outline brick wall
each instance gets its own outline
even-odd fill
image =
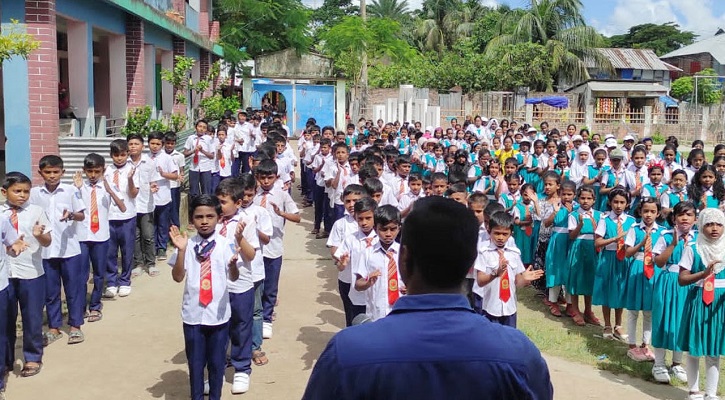
[[[209,20],[209,9],[208,5],[210,0],[201,0],[200,4],[199,19],[198,17],[199,25],[199,34],[205,37],[209,36],[210,27]]]
[[[209,51],[202,49],[200,51],[200,61],[199,59],[200,67],[200,79],[206,79],[210,71],[211,65],[211,55]],[[212,83],[208,89],[204,92],[203,96],[205,97],[209,96],[213,94],[213,88],[214,84]]]
[[[144,26],[143,22],[140,18],[127,14],[126,21],[126,70],[127,92],[127,108],[139,107],[145,105],[145,73],[144,36]]]
[[[32,1],[25,1],[27,32],[35,37],[40,43],[40,47],[28,57],[29,97],[30,127],[31,169],[35,170],[41,157],[50,154],[58,154],[59,117],[58,100],[58,82],[56,24],[56,0]],[[34,179],[38,184],[41,178],[34,175]]]
[[[172,46],[173,46],[174,66],[176,63],[176,56],[186,56],[185,47],[185,42],[184,40],[174,36]],[[173,108],[174,113],[186,114],[186,105],[182,104],[175,104]],[[175,95],[177,88],[174,88]]]
[[[220,26],[219,21],[212,21],[210,25],[210,28],[209,37],[211,41],[216,42],[218,41],[220,34]]]

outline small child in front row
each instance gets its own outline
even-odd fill
[[[215,190],[215,194],[221,206],[221,216],[217,225],[217,234],[226,238],[236,246],[239,252],[239,256],[236,265],[239,271],[238,279],[227,283],[228,287],[231,312],[229,328],[231,348],[230,353],[230,362],[235,370],[232,387],[232,394],[240,394],[249,391],[251,370],[252,350],[252,335],[254,307],[254,287],[252,275],[252,262],[260,245],[256,230],[256,220],[255,215],[248,215],[240,213],[240,209],[245,198],[252,200],[256,192],[254,188],[246,191],[240,179],[254,180],[248,173],[239,178],[229,178],[221,181]]]
[[[353,267],[353,275],[355,279],[355,290],[365,292],[366,302],[366,313],[372,321],[383,318],[391,311],[394,304],[405,292],[404,286],[401,279],[398,264],[400,249],[400,245],[395,241],[401,226],[401,218],[400,213],[394,206],[386,205],[377,208],[374,213],[375,230],[378,240],[376,244],[364,251],[363,255]]]
[[[482,312],[490,321],[516,328],[516,287],[521,287],[543,276],[543,270],[534,271],[532,267],[525,269],[521,261],[520,252],[516,247],[507,243],[512,234],[514,218],[507,213],[499,212],[490,216],[489,223],[489,231],[491,239],[487,248],[481,249],[475,263],[476,281],[473,290],[476,295],[480,297]]]
[[[84,341],[84,336],[81,330],[84,320],[85,295],[81,297],[78,289],[89,276],[82,276],[79,266],[81,262],[81,250],[76,230],[83,228],[74,222],[85,220],[84,207],[79,191],[72,185],[60,183],[62,176],[65,172],[62,159],[55,155],[46,155],[39,160],[39,173],[44,181],[43,185],[32,188],[30,194],[30,203],[39,206],[47,212],[50,222],[52,242],[49,246],[43,249],[43,264],[46,282],[46,310],[49,328],[44,339],[45,346],[63,337],[60,329],[63,324],[61,309],[61,283],[65,293],[68,311],[68,323],[70,327],[68,344],[77,344]]]
[[[660,214],[661,208],[658,200],[654,197],[642,198],[635,214],[641,221],[630,229],[625,240],[627,257],[633,257],[629,270],[625,293],[628,324],[627,329],[629,333],[628,341],[629,349],[626,354],[635,361],[654,361],[655,357],[653,352],[648,347],[651,341],[652,331],[652,305],[654,285],[655,263],[653,249],[662,233],[662,229],[657,225],[656,220]],[[641,310],[643,315],[642,345],[637,347],[636,336],[636,331],[638,315]]]
[[[181,311],[185,344],[185,350],[189,369],[191,400],[204,400],[204,369],[208,371],[209,389],[209,400],[220,400],[226,361],[226,349],[229,338],[229,323],[231,312],[227,279],[234,281],[238,280],[239,270],[236,265],[238,257],[234,243],[218,233],[216,229],[221,213],[221,205],[217,199],[209,195],[200,195],[193,198],[189,207],[191,223],[198,232],[190,239],[175,226],[170,228],[170,236],[176,250],[167,262],[172,267],[172,276],[175,282],[185,281]]]
[[[546,284],[548,291],[549,306],[551,314],[557,317],[561,316],[558,301],[563,286],[567,286],[567,315],[574,318],[568,284],[568,280],[570,273],[568,260],[570,241],[568,227],[569,215],[574,209],[574,199],[576,192],[576,183],[565,179],[560,186],[560,201],[554,204],[554,218],[550,223],[552,227],[552,233],[550,237],[545,258]],[[550,221],[543,221],[544,227]]]
[[[680,262],[679,282],[681,286],[693,285],[686,299],[680,332],[680,338],[684,348],[688,349],[688,359],[686,364],[689,399],[701,399],[710,400],[719,399],[717,393],[720,371],[720,357],[725,355],[725,298],[725,264],[722,259],[725,252],[725,237],[723,233],[725,226],[725,216],[722,211],[716,208],[707,208],[699,214],[697,226],[699,235],[694,245],[685,249]],[[706,375],[704,398],[699,389],[700,361],[705,356],[705,369]]]
[[[535,221],[533,217],[539,215],[538,202],[534,201],[537,198],[533,188],[530,184],[524,184],[521,190],[521,197],[519,201],[513,205],[511,213],[514,218],[513,234],[516,245],[520,252],[522,261],[525,266],[533,264],[534,260],[534,254],[536,250],[536,242],[538,238],[538,224],[541,221]]]
[[[45,299],[45,279],[42,261],[42,250],[51,244],[50,222],[44,209],[28,202],[32,184],[30,178],[19,172],[9,172],[2,187],[2,194],[6,201],[0,208],[3,217],[9,220],[18,235],[23,235],[24,240],[28,245],[28,250],[23,252],[16,257],[11,257],[5,260],[9,275],[7,320],[8,360],[0,358],[0,364],[7,366],[8,370],[12,370],[15,360],[15,344],[17,336],[16,326],[19,308],[21,313],[23,336],[23,358],[24,364],[20,373],[20,377],[30,377],[38,374],[42,367],[43,345],[43,310]],[[0,338],[6,331],[0,328]],[[4,322],[4,318],[0,316],[0,324]]]
[[[82,275],[85,279],[79,286],[79,295],[85,304],[87,290],[87,277],[92,268],[94,286],[90,297],[88,322],[97,322],[103,318],[101,300],[107,275],[107,270],[110,236],[109,213],[112,201],[124,213],[126,204],[113,191],[104,177],[105,165],[105,159],[97,153],[90,153],[85,158],[83,164],[83,171],[87,179],[84,183],[79,170],[74,177],[74,184],[80,192],[85,208],[84,212],[85,216],[81,227],[78,232],[80,243],[82,259]]]

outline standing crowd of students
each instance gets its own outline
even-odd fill
[[[102,298],[129,297],[133,276],[160,274],[155,262],[166,260],[168,244],[175,248],[168,260],[174,281],[183,282],[182,319],[192,399],[221,397],[225,365],[235,369],[231,393],[245,393],[250,385],[251,363],[262,366],[269,361],[261,346],[263,338],[271,338],[282,262],[285,222],[300,222],[300,211],[291,196],[298,164],[303,207],[314,207],[313,236],[326,240],[338,272],[338,286],[347,326],[385,317],[406,290],[398,269],[400,228],[420,197],[442,195],[467,206],[479,221],[479,254],[468,275],[467,293],[473,310],[493,322],[517,327],[517,288],[533,284],[554,317],[569,316],[576,325],[602,325],[592,306],[602,306],[603,338],[628,342],[628,356],[637,361],[654,361],[653,376],[659,382],[669,382],[672,376],[688,383],[691,399],[715,399],[720,357],[725,349],[725,288],[723,226],[725,145],[717,145],[712,163],[706,163],[702,142],[696,141],[684,161],[672,136],[659,154],[652,151],[652,140],[625,136],[621,147],[614,136],[601,137],[569,124],[563,133],[543,122],[539,128],[479,117],[444,129],[407,124],[364,121],[347,125],[345,133],[309,120],[298,141],[299,160],[287,140],[288,132],[279,121],[263,122],[259,114],[227,113],[216,129],[201,119],[179,153],[174,133],[152,133],[146,138],[135,134],[111,142],[109,165],[100,154],[89,154],[70,184],[62,183],[64,161],[56,155],[43,156],[37,170],[45,183],[35,188],[23,173],[9,172],[1,190],[6,198],[0,227],[5,248],[0,266],[0,316],[0,367],[4,372],[12,370],[15,360],[15,325],[19,307],[23,326],[23,377],[34,376],[41,371],[43,347],[62,338],[61,289],[68,304],[68,344],[83,343],[82,324],[102,320]],[[188,174],[189,187],[189,233],[179,225],[180,192]],[[699,357],[706,357],[706,394],[699,392]],[[634,337],[640,312],[644,326],[641,341]],[[665,350],[673,351],[671,368],[665,366]],[[623,309],[627,309],[627,335],[623,329]],[[88,275],[92,275],[92,291],[88,297]],[[43,308],[48,316],[44,334]]]

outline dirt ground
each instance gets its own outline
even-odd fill
[[[188,379],[180,316],[181,285],[171,279],[170,268],[164,267],[159,277],[151,278],[145,275],[134,280],[131,297],[105,302],[103,321],[84,325],[86,342],[71,347],[65,343],[66,337],[46,348],[44,368],[40,374],[31,378],[19,378],[19,362],[10,376],[6,393],[9,400],[32,399],[77,400],[188,399]],[[223,389],[223,399],[243,398],[271,400],[300,398],[317,357],[327,342],[345,323],[337,291],[336,274],[322,240],[314,240],[309,233],[312,209],[304,209],[302,224],[288,224],[277,320],[274,325],[274,337],[263,344],[271,362],[267,366],[253,368],[250,392],[240,396],[231,396],[229,382]],[[557,399],[680,399],[687,396],[683,390],[599,371],[594,368],[547,356]],[[227,370],[227,383],[231,378],[231,370]]]

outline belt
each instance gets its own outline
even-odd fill
[[[560,227],[555,227],[551,230],[554,232],[559,233],[569,233],[569,232],[568,228]]]
[[[669,272],[678,273],[680,272],[680,268],[678,264],[668,264],[666,267]]]
[[[590,240],[594,240],[594,234],[581,234],[576,238],[579,239]]]

